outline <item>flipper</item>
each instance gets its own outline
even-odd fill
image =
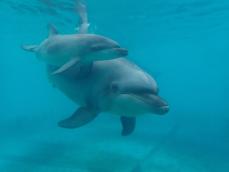
[[[74,112],[72,116],[59,122],[58,125],[59,126],[63,128],[67,128],[72,129],[80,127],[84,125],[85,125],[90,122],[98,116],[98,112],[94,111],[96,110],[91,109],[88,107],[80,107],[80,108],[75,111],[77,112]]]
[[[32,52],[36,52],[38,48],[38,45],[23,45],[21,46],[23,50]]]
[[[125,117],[123,116],[119,119],[121,120],[122,128],[122,136],[127,136],[129,135],[134,131],[136,122],[136,118],[134,117]]]
[[[64,72],[64,73],[68,72],[66,73],[71,73],[75,75],[77,77],[84,77],[88,75],[91,71],[93,64],[93,62],[84,63],[82,64],[80,60],[77,58],[75,58],[69,61],[65,64],[53,72],[52,75],[54,75],[59,74]]]
[[[80,60],[78,58],[74,58],[72,59],[66,63],[62,66],[52,73],[53,75],[61,73],[65,71],[74,65],[77,65],[75,64],[79,63]]]
[[[78,33],[83,34],[87,33],[88,31],[89,24],[88,21],[87,9],[86,6],[79,1],[77,1],[76,7],[76,11],[77,11],[80,17],[80,25],[78,29]]]
[[[58,34],[58,32],[54,25],[50,24],[48,24],[48,26],[49,36],[47,37],[51,37]]]

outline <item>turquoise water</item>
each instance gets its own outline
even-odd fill
[[[102,114],[93,122],[81,128],[73,130],[66,130],[57,126],[58,121],[71,115],[77,106],[49,83],[46,75],[45,64],[37,60],[34,55],[26,52],[20,48],[22,44],[38,43],[47,37],[47,24],[53,22],[61,33],[73,33],[78,22],[78,18],[73,8],[74,1],[66,0],[0,0],[0,48],[1,52],[0,71],[0,91],[1,95],[0,104],[0,172],[7,172],[225,172],[229,171],[229,90],[229,2],[225,0],[147,0],[143,1],[129,0],[123,1],[87,0],[90,24],[90,32],[105,35],[117,41],[129,50],[129,60],[133,61],[157,80],[160,90],[160,95],[169,102],[170,110],[164,117],[150,114],[137,118],[137,126],[135,132],[126,138],[120,135],[121,128],[118,116],[107,114]]]

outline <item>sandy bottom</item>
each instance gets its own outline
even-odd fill
[[[137,130],[134,134],[128,137],[124,137],[120,136],[120,128],[111,126],[108,128],[98,128],[99,124],[93,123],[88,129],[87,127],[80,129],[71,131],[57,128],[52,131],[46,129],[39,132],[39,129],[33,130],[24,130],[20,133],[16,133],[4,132],[9,136],[2,136],[0,144],[0,172],[229,172],[229,164],[227,159],[211,149],[206,149],[199,147],[191,143],[178,141],[167,139],[169,133],[161,134],[149,134],[150,132],[141,131]]]
[[[180,147],[176,147],[172,146],[168,143],[158,141],[159,137],[153,141],[143,141],[135,136],[135,137],[124,138],[120,136],[111,137],[110,135],[106,135],[95,137],[86,137],[82,135],[77,137],[77,139],[72,137],[65,140],[57,137],[52,134],[46,137],[36,136],[19,137],[7,139],[1,143],[0,166],[0,171],[3,172],[152,172],[193,172],[228,171],[229,165],[224,161],[222,162],[215,158],[207,155],[198,154],[195,149],[192,150]],[[50,142],[49,136],[53,142]]]

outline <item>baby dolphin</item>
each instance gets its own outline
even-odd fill
[[[89,24],[88,23],[86,7],[83,4],[79,3],[77,7],[77,10],[80,16],[80,20],[81,22],[79,30],[79,34],[75,34],[63,35],[59,34],[55,27],[52,25],[49,26],[49,34],[48,38],[43,41],[40,45],[23,45],[22,48],[27,51],[35,52],[38,59],[40,59],[44,61],[48,64],[59,67],[52,73],[55,74],[60,73],[66,70],[73,65],[77,64],[79,70],[84,66],[88,67],[88,66],[92,67],[93,61],[104,60],[108,60],[127,56],[128,54],[127,49],[121,48],[119,44],[113,40],[103,36],[95,34],[88,34],[88,28]]]

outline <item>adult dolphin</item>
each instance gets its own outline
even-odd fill
[[[107,112],[119,115],[121,118],[121,122],[123,127],[122,131],[122,135],[128,135],[134,131],[136,117],[143,114],[148,113],[159,114],[161,115],[167,113],[169,109],[168,103],[158,95],[158,87],[156,82],[152,77],[137,66],[126,59],[122,58],[95,62],[90,72],[87,76],[81,77],[79,74],[74,72],[75,70],[74,66],[68,70],[58,75],[52,75],[52,72],[56,70],[56,67],[48,66],[48,74],[50,81],[68,97],[80,106],[70,117],[59,122],[59,127],[70,128],[78,128],[88,123],[97,117],[100,112]]]
[[[58,34],[57,29],[53,25],[49,25],[49,34],[48,38],[42,41],[40,45],[23,45],[22,48],[27,51],[33,52],[36,54],[37,58],[44,61],[48,64],[58,66],[58,68],[52,74],[57,74],[63,72],[72,66],[76,64],[79,72],[81,68],[91,68],[94,61],[101,60],[107,60],[122,57],[128,56],[128,50],[124,48],[121,48],[119,44],[113,40],[104,36],[95,34],[88,34],[88,28],[89,24],[88,22],[86,6],[81,3],[77,1],[78,2],[77,6],[77,10],[80,16],[80,21],[81,21],[78,34]]]

